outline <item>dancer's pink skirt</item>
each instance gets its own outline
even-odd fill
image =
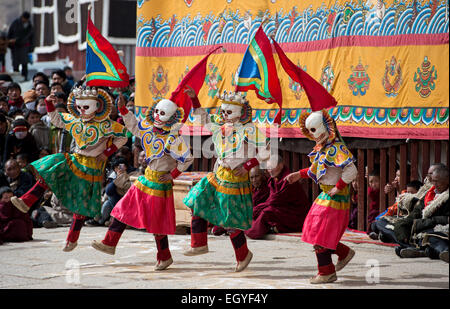
[[[175,233],[176,225],[176,220],[172,187],[172,182],[162,183],[154,180],[150,180],[143,176],[140,176],[131,187],[122,199],[115,206],[111,213],[112,216],[121,222],[138,229],[146,229],[149,233],[166,235]]]
[[[321,185],[322,190],[321,194],[317,197],[310,209],[303,225],[302,234],[302,241],[315,245],[318,245],[330,249],[335,250],[348,225],[349,219],[349,210],[350,206],[349,199],[349,191],[348,186],[339,193],[332,197],[331,197],[326,193],[334,186],[325,186]]]

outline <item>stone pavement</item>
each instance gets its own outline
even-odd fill
[[[153,236],[142,231],[131,229],[125,231],[114,256],[101,253],[92,248],[89,244],[95,239],[101,240],[106,232],[106,227],[90,227],[86,226],[82,229],[78,247],[74,251],[67,253],[62,251],[68,228],[46,229],[34,229],[33,241],[22,243],[6,243],[0,246],[0,289],[70,289],[74,288],[93,289],[231,289],[434,289],[449,289],[449,265],[441,260],[431,260],[427,258],[405,259],[398,258],[391,247],[368,244],[345,243],[357,251],[354,259],[338,275],[338,279],[334,284],[318,285],[309,285],[309,278],[316,273],[316,262],[312,246],[303,242],[297,237],[275,235],[273,240],[248,240],[248,247],[254,254],[253,260],[244,272],[234,273],[235,259],[231,243],[226,236],[209,236],[210,253],[201,256],[189,257],[182,255],[183,250],[189,246],[190,235],[169,235],[169,242],[174,262],[167,270],[160,272],[153,270],[156,259],[156,248]]]

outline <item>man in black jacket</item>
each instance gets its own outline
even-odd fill
[[[431,176],[431,181],[433,185],[427,193],[424,198],[420,200],[414,199],[410,202],[414,205],[408,216],[400,220],[394,224],[394,230],[396,238],[401,246],[395,249],[398,256],[405,258],[422,257],[428,256],[433,259],[440,258],[448,263],[448,237],[449,215],[449,172],[448,167],[441,166],[434,170]]]
[[[12,59],[13,67],[14,71],[19,71],[19,64],[22,68],[21,74],[24,76],[24,80],[28,80],[28,54],[32,52],[34,48],[34,31],[30,21],[30,12],[24,12],[20,17],[13,21],[9,29],[7,36],[8,40],[12,43],[10,45],[12,55]]]

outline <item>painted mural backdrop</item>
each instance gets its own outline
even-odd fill
[[[214,113],[218,104],[215,94],[234,89],[235,76],[247,46],[262,22],[267,36],[273,35],[291,60],[322,84],[338,100],[338,106],[330,111],[337,123],[343,136],[382,138],[448,139],[449,118],[449,9],[447,0],[363,0],[309,0],[305,1],[269,0],[240,1],[236,0],[138,0],[137,20],[136,75],[137,85],[136,102],[141,117],[153,101],[169,97],[187,71],[201,59],[203,55],[215,45],[223,45],[228,52],[210,55],[204,86],[199,95],[201,104]],[[298,125],[299,115],[310,107],[302,87],[287,76],[274,53],[283,92],[283,106],[282,123],[278,133],[281,137],[302,137]],[[272,125],[277,107],[259,101],[253,93],[248,94],[253,110],[253,120],[260,128]],[[191,115],[186,125],[194,133],[195,124]]]

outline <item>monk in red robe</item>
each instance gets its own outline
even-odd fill
[[[301,232],[303,222],[308,210],[307,198],[299,182],[289,184],[284,178],[291,172],[284,164],[280,156],[274,168],[268,169],[270,176],[268,183],[269,195],[264,202],[258,204],[254,204],[253,213],[253,220],[252,227],[246,231],[246,235],[253,239],[262,239],[271,230],[277,233],[296,232]]]
[[[258,205],[266,201],[270,195],[270,191],[268,185],[268,175],[263,170],[258,167],[254,167],[249,171],[250,180],[252,187],[252,199],[254,209]]]
[[[29,215],[18,210],[10,201],[13,194],[12,190],[8,187],[2,187],[0,190],[0,245],[3,242],[19,242],[32,240],[33,224]]]

